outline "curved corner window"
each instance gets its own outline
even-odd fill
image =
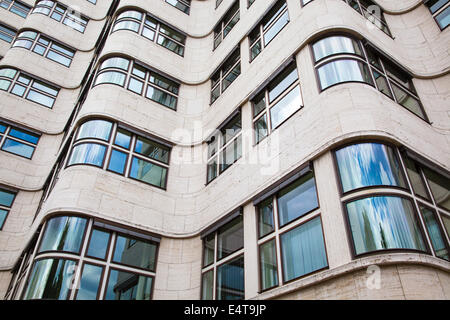
[[[104,169],[108,171],[165,189],[167,182],[167,174],[171,148],[165,144],[135,134],[121,127],[116,123],[105,120],[96,119],[84,122],[78,129],[67,164],[67,166],[80,164],[91,165]]]
[[[83,218],[75,217],[57,217],[49,220],[46,227],[45,232],[40,245],[39,252],[52,251],[58,251],[78,253],[81,246],[81,242],[83,238],[87,220]]]
[[[406,249],[422,251],[427,251],[411,201],[403,198],[392,196],[374,196],[350,202],[346,204],[350,228],[356,255],[382,250],[397,249]]]
[[[48,16],[52,19],[62,23],[72,28],[77,31],[82,33],[84,32],[89,21],[89,19],[84,16],[80,13],[73,10],[73,8],[69,8],[66,6],[56,1],[50,0],[40,0],[42,1],[37,1],[31,13],[33,14],[37,13],[42,14]]]
[[[369,84],[389,98],[422,119],[428,122],[428,119],[418,96],[413,85],[411,73],[383,53],[366,40],[359,40],[350,36],[344,35],[335,35],[323,38],[311,44],[320,90],[322,91],[336,84],[351,82],[357,82]]]
[[[101,84],[113,84],[118,85],[158,103],[173,110],[176,110],[180,84],[151,70],[139,64],[135,61],[120,57],[112,57],[103,61],[99,67],[94,82],[93,86]]]
[[[340,149],[335,153],[337,162],[342,189],[344,193],[360,188],[378,186],[392,186],[406,188],[405,179],[398,158],[395,153],[393,148],[383,144],[377,143],[362,143],[348,146]]]

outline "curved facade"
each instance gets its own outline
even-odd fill
[[[449,131],[450,35],[448,25],[450,2],[395,1],[296,0],[154,1],[22,1],[0,7],[0,161],[0,295],[6,299],[446,299],[450,298],[450,162]]]

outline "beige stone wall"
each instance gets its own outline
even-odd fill
[[[43,133],[34,157],[29,161],[0,152],[0,183],[20,190],[4,231],[0,231],[0,271],[0,297],[6,292],[8,274],[26,244],[47,216],[59,212],[82,213],[162,235],[155,286],[155,299],[198,299],[200,295],[201,249],[200,232],[239,206],[244,206],[245,230],[246,298],[258,298],[257,260],[255,234],[255,210],[250,199],[283,176],[307,161],[314,160],[319,198],[330,271],[352,264],[330,149],[350,139],[372,137],[406,146],[445,168],[450,170],[450,99],[450,52],[447,45],[450,41],[450,29],[441,32],[427,9],[417,0],[379,1],[387,12],[386,18],[394,39],[375,28],[340,0],[317,0],[301,8],[299,0],[287,0],[290,22],[253,62],[249,62],[247,33],[275,1],[256,1],[248,10],[246,0],[240,0],[240,21],[216,50],[212,50],[214,25],[232,4],[232,0],[225,0],[215,11],[215,0],[193,1],[189,16],[160,0],[145,1],[122,0],[118,9],[137,6],[187,33],[186,52],[183,58],[132,32],[118,31],[110,35],[98,58],[121,54],[138,60],[179,80],[181,84],[176,112],[116,86],[100,85],[91,90],[70,131],[74,131],[84,119],[101,115],[174,142],[166,192],[93,167],[77,166],[62,170],[54,190],[33,222],[44,183],[60,150],[64,128],[75,104],[81,80],[93,54],[95,43],[106,21],[107,1],[94,6],[83,0],[75,2],[81,12],[91,18],[84,35],[42,15],[32,14],[23,22],[11,17],[11,25],[38,30],[77,48],[75,58],[69,70],[29,51],[16,48],[8,50],[0,45],[0,66],[12,66],[44,78],[62,87],[53,109],[48,109],[11,95],[1,93],[0,117],[32,128]],[[426,123],[370,86],[359,84],[342,84],[319,93],[308,42],[334,29],[366,38],[415,75],[414,83],[432,125]],[[441,262],[439,270],[431,266],[403,265],[411,256],[404,255],[397,262],[381,267],[386,276],[383,281],[398,281],[380,291],[368,291],[361,287],[366,272],[362,269],[332,278],[294,293],[277,293],[286,298],[376,298],[385,297],[414,299],[414,274],[421,273],[443,286],[448,283],[449,266]],[[252,112],[248,97],[290,56],[295,56],[305,106],[262,142],[255,146],[252,134]],[[238,107],[242,107],[243,158],[206,187],[205,139]],[[218,100],[210,106],[210,76],[238,44],[241,52],[241,74]],[[435,285],[424,298],[449,297],[448,289],[439,291]],[[0,22],[10,18],[12,14],[0,9]],[[344,288],[341,296],[336,296],[334,288]],[[260,297],[278,298],[269,294]]]

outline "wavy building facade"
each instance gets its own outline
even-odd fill
[[[450,45],[450,1],[286,0],[123,0],[31,1],[0,0],[0,295],[6,299],[450,299]]]

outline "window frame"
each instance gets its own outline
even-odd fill
[[[210,78],[211,89],[210,90],[210,106],[214,104],[224,93],[229,87],[242,73],[241,59],[240,50],[240,46],[237,46],[218,68],[212,75]],[[239,73],[233,81],[224,89],[223,86],[224,81],[239,65]],[[213,101],[213,93],[218,87],[219,93],[217,97]],[[230,65],[229,62],[232,61],[235,55],[237,55],[236,61]],[[217,77],[218,79],[216,83],[212,80]]]
[[[439,8],[434,12],[432,12],[431,8],[427,3],[431,2],[428,0],[424,0],[426,1],[422,1],[429,11],[431,15],[435,21],[441,32],[447,29],[450,25],[450,23],[446,25],[446,26],[442,28],[442,27],[439,22],[438,23],[437,16],[438,16],[444,12],[444,11],[449,10],[450,6],[450,1],[448,1]]]
[[[21,127],[4,121],[0,118],[0,125],[4,125],[6,128],[4,133],[0,133],[0,150],[26,159],[31,160],[33,157],[41,138],[41,134]],[[20,143],[33,148],[33,151],[30,157],[26,157],[26,156],[11,152],[3,149],[4,142],[8,139],[13,140]],[[14,129],[23,132],[23,133],[35,136],[37,138],[37,142],[35,144],[21,139],[13,136],[9,136],[10,131]]]
[[[14,203],[17,197],[18,191],[14,191],[8,188],[6,188],[0,185],[0,191],[3,192],[11,194],[13,197],[11,201],[11,205],[10,206],[4,205],[0,203],[0,210],[6,211],[6,213],[2,223],[0,225],[0,232],[4,230],[3,229],[8,219],[10,212],[12,209],[14,205]]]
[[[213,34],[213,47],[212,51],[215,51],[224,40],[234,27],[240,20],[240,0],[235,0],[233,4],[229,8],[226,13],[222,16],[219,22],[214,26],[212,34]],[[235,19],[238,14],[239,17],[235,23],[225,36],[224,32],[227,26]],[[216,0],[216,10],[222,1],[220,0],[219,5],[217,5],[218,0]],[[218,43],[217,41],[220,37],[220,41]],[[235,8],[236,12],[232,13]]]
[[[7,0],[11,2],[7,8],[1,5],[3,3],[9,4],[5,1],[0,1],[0,7],[13,13],[19,16],[24,19],[26,19],[30,13],[32,9],[29,5],[23,2],[16,0]],[[24,13],[25,15],[26,16],[22,16],[11,9],[16,8],[16,10]],[[24,8],[28,9],[27,13],[23,8]],[[20,4],[18,8],[16,4]]]

